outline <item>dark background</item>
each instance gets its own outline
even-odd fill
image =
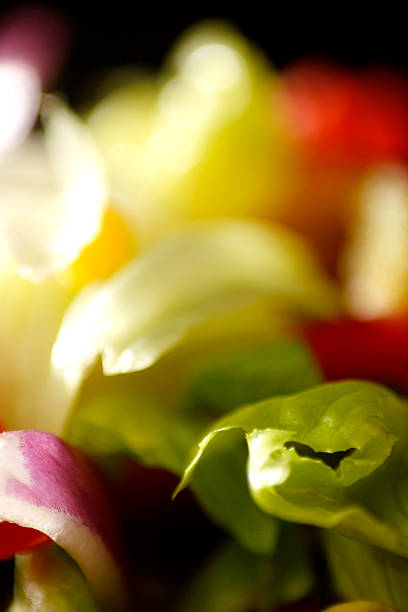
[[[372,4],[357,4],[331,3],[322,8],[309,3],[296,4],[291,2],[268,3],[263,6],[247,2],[241,10],[236,6],[227,10],[219,3],[214,6],[208,2],[189,2],[186,9],[180,4],[130,1],[126,4],[120,0],[97,4],[86,0],[81,3],[65,2],[42,4],[60,10],[72,25],[72,42],[71,51],[56,86],[68,95],[72,103],[76,104],[88,96],[93,80],[107,68],[132,65],[153,69],[159,67],[172,43],[189,26],[203,19],[220,18],[237,26],[246,37],[258,44],[277,68],[281,68],[299,58],[312,56],[329,57],[351,67],[379,64],[408,70],[408,27],[406,17],[390,3]],[[2,9],[19,6],[19,3],[0,3]]]

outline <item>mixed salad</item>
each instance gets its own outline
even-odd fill
[[[177,41],[159,75],[119,70],[103,82],[103,94],[78,115],[59,95],[46,93],[58,59],[54,16],[40,14],[16,13],[0,36],[0,79],[19,88],[0,129],[0,353],[3,365],[0,374],[0,576],[2,608],[11,612],[125,610],[195,612],[379,612],[408,610],[408,371],[408,77],[387,70],[367,69],[353,72],[326,61],[303,60],[277,73],[262,53],[229,24],[210,22],[195,26]],[[40,44],[56,44],[50,66]],[[21,31],[33,46],[19,45]]]

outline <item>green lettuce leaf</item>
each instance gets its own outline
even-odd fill
[[[322,382],[322,376],[315,361],[308,348],[298,340],[284,338],[248,346],[214,352],[195,363],[191,371],[186,403],[190,408],[201,413],[223,414],[242,405],[259,401],[278,395],[289,395],[312,387]]]
[[[81,399],[67,426],[65,436],[72,444],[98,456],[106,456],[126,452],[133,454],[140,462],[181,475],[191,450],[211,422],[211,409],[224,412],[245,401],[255,401],[261,396],[299,390],[317,383],[320,377],[316,365],[308,350],[299,341],[279,339],[272,342],[246,346],[231,352],[212,352],[204,359],[188,360],[177,350],[146,371],[132,375],[103,378],[97,371],[82,391]],[[233,431],[230,438],[213,444],[211,456],[203,467],[197,467],[193,488],[196,496],[202,505],[217,523],[226,527],[247,547],[258,552],[266,553],[273,549],[276,535],[276,522],[258,508],[249,495],[245,476],[246,450],[244,444],[237,444]],[[168,377],[171,384],[176,377],[180,398],[166,382]],[[229,491],[229,499],[218,496],[220,487]]]
[[[408,610],[408,560],[380,548],[368,545],[343,536],[333,531],[325,533],[324,541],[333,583],[339,595],[348,600],[366,599],[390,605],[401,610]]]
[[[194,476],[196,465],[207,460],[213,441],[236,430],[244,433],[249,451],[247,470],[248,483],[253,499],[263,511],[284,520],[337,529],[342,533],[408,557],[408,522],[401,506],[401,495],[408,495],[403,486],[406,465],[402,464],[407,435],[407,407],[390,391],[378,385],[356,381],[347,382],[328,384],[291,396],[276,398],[244,407],[219,420],[202,439],[177,491],[181,490]],[[220,497],[229,495],[225,488],[218,491]],[[400,441],[392,455],[393,446],[400,436]]]
[[[245,473],[246,457],[246,450],[241,439],[237,439],[236,432],[231,432],[220,440],[214,440],[208,462],[198,467],[192,485],[192,489],[200,503],[217,524],[225,528],[238,539],[241,544],[253,552],[261,554],[270,554],[275,548],[278,529],[278,522],[263,512],[253,501],[248,490]],[[218,495],[220,490],[225,491],[225,496]]]
[[[144,464],[165,469],[181,476],[189,453],[203,429],[203,421],[167,412],[149,398],[143,398],[130,389],[119,391],[114,384],[112,393],[102,392],[80,406],[68,425],[65,436],[74,445],[92,454],[102,456],[120,452],[129,452]],[[251,498],[247,489],[245,479],[246,452],[244,447],[236,444],[235,436],[232,440],[223,440],[221,444],[216,444],[209,464],[198,470],[193,489],[200,503],[216,523],[228,529],[244,546],[261,553],[268,553],[274,549],[277,533],[277,522],[258,508]],[[221,488],[228,488],[229,498],[220,498],[217,491]]]
[[[97,612],[98,610],[87,587],[87,583],[79,568],[68,554],[56,546],[37,551],[27,555],[17,555],[16,560],[14,598],[8,612],[41,612],[45,610],[49,612]]]
[[[134,454],[144,464],[165,469],[176,474],[181,474],[185,463],[187,454],[201,431],[200,423],[192,419],[187,420],[174,413],[163,410],[154,398],[138,394],[134,389],[122,388],[116,384],[108,385],[91,397],[80,403],[67,425],[64,437],[72,444],[96,456],[127,452]]]
[[[227,541],[205,564],[188,590],[180,612],[247,612],[247,610],[273,610],[277,604],[285,604],[303,598],[312,587],[313,575],[300,542],[299,535],[293,527],[283,524],[280,532],[276,550],[272,556],[255,555],[235,542]]]

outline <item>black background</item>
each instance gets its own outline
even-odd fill
[[[189,26],[204,19],[219,18],[236,25],[243,34],[263,49],[273,65],[279,69],[302,57],[329,57],[351,67],[377,64],[408,70],[408,28],[406,16],[392,4],[357,4],[331,3],[321,7],[308,3],[297,4],[293,3],[244,4],[242,9],[232,6],[227,10],[219,3],[215,6],[208,2],[190,2],[184,8],[181,4],[129,1],[131,2],[113,1],[98,4],[91,2],[74,3],[66,1],[41,4],[46,7],[60,10],[71,24],[73,36],[71,50],[56,87],[67,94],[72,103],[76,104],[89,94],[90,84],[106,69],[121,66],[137,66],[155,70],[159,67],[172,43]],[[18,3],[2,3],[0,7],[4,10],[21,5]]]

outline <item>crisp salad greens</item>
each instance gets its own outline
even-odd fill
[[[173,400],[174,405],[170,411],[168,395],[164,400],[155,384],[148,390],[145,383],[141,393],[138,374],[128,381],[125,390],[123,380],[118,384],[115,378],[107,380],[98,394],[85,392],[67,426],[66,437],[72,443],[98,456],[105,456],[119,452],[130,452],[145,464],[167,469],[180,476],[187,462],[190,450],[211,422],[214,413],[238,406],[240,396],[252,400],[292,390],[300,390],[321,381],[319,371],[309,351],[299,342],[284,339],[238,349],[232,355],[224,350],[214,352],[211,364],[207,360],[198,359],[193,366],[187,367],[181,387],[186,390],[184,395]],[[263,513],[251,500],[245,481],[246,450],[242,444],[235,444],[236,437],[233,432],[229,440],[225,439],[215,447],[206,465],[198,468],[193,486],[195,494],[212,518],[231,532],[250,550],[265,554],[274,550],[278,528],[275,520]],[[228,498],[219,496],[219,489],[228,489]],[[226,363],[228,367],[229,385],[224,384]],[[220,389],[220,381],[223,392],[216,402],[217,389]],[[263,369],[253,369],[256,363],[263,363]],[[177,360],[177,354],[167,356],[167,360]],[[234,511],[239,506],[240,512]]]
[[[180,342],[189,330],[214,317],[243,309],[256,301],[265,300],[267,309],[275,313],[296,311],[315,316],[333,316],[338,310],[338,297],[333,284],[324,274],[304,243],[292,233],[278,226],[269,228],[257,223],[232,220],[219,220],[189,225],[168,236],[125,267],[103,285],[90,286],[80,293],[69,308],[53,349],[52,361],[56,369],[60,370],[69,388],[76,389],[90,365],[101,354],[105,374],[109,375],[138,371],[149,367],[176,343]],[[237,331],[244,335],[254,331],[242,328]],[[272,313],[269,317],[269,335],[272,332]]]
[[[229,27],[211,23],[185,34],[158,77],[120,75],[111,82],[125,83],[95,106],[83,122],[56,97],[45,95],[36,102],[40,120],[33,134],[0,159],[0,408],[0,561],[16,581],[0,605],[11,612],[111,612],[137,609],[146,612],[268,612],[319,612],[338,601],[331,612],[408,611],[408,404],[399,392],[407,390],[408,294],[406,290],[408,219],[408,87],[364,75],[360,79],[336,68],[307,64],[274,74],[262,54]],[[3,66],[3,21],[0,25],[0,72]]]
[[[162,241],[103,285],[77,297],[63,324],[53,352],[54,364],[70,387],[98,353],[102,353],[104,371],[112,374],[146,370],[133,375],[127,383],[105,382],[97,396],[83,394],[68,424],[66,435],[71,442],[97,454],[127,450],[147,464],[167,469],[181,476],[191,448],[210,423],[214,407],[200,408],[202,388],[217,396],[226,360],[230,371],[230,386],[223,386],[226,403],[218,401],[218,412],[234,407],[245,397],[252,401],[274,394],[303,389],[320,381],[318,368],[309,351],[293,340],[248,345],[247,311],[263,301],[268,315],[253,319],[259,335],[272,338],[276,314],[281,307],[331,313],[337,304],[332,286],[309,255],[303,244],[289,233],[265,228],[257,224],[232,221],[195,224]],[[245,485],[245,448],[231,443],[222,441],[212,455],[210,464],[197,472],[193,491],[217,524],[225,526],[243,545],[256,552],[267,553],[274,549],[277,529],[275,521],[253,503]],[[222,353],[226,325],[229,329],[228,341],[237,344],[234,360]],[[199,360],[207,352],[210,357],[212,372]],[[217,495],[227,487],[233,500]],[[66,349],[76,340],[75,352]],[[201,382],[208,376],[212,379],[210,384]],[[175,390],[165,382],[170,378]],[[129,307],[127,312],[122,308],[125,302]],[[89,323],[96,334],[89,333]],[[88,334],[81,332],[88,324]],[[255,366],[262,362],[262,370]]]
[[[183,609],[231,610],[223,601],[231,601],[231,584],[241,584],[235,595],[242,603],[255,597],[259,609],[298,599],[317,586],[310,566],[301,560],[310,557],[309,543],[301,552],[293,544],[282,544],[282,533],[289,533],[295,523],[323,528],[383,549],[390,555],[408,556],[408,524],[395,491],[400,490],[408,423],[406,404],[395,393],[380,385],[359,381],[325,383],[317,361],[304,341],[294,338],[289,312],[303,312],[303,316],[330,315],[336,310],[336,296],[330,282],[291,233],[241,221],[218,221],[188,225],[146,251],[109,280],[86,288],[74,301],[65,318],[53,350],[53,367],[76,402],[63,434],[69,442],[103,462],[113,455],[128,454],[144,465],[166,470],[182,477],[177,492],[190,483],[196,499],[215,524],[224,528],[232,539],[202,567],[186,597]],[[296,550],[296,562],[284,563],[283,549]],[[198,605],[203,589],[208,593],[208,603]],[[352,593],[352,596],[378,598],[376,593]],[[269,582],[274,587],[264,590],[265,571]],[[339,594],[351,597],[344,588]],[[85,384],[79,385],[89,371]]]
[[[393,393],[382,387],[365,382],[352,381],[320,386],[296,395],[276,398],[244,407],[217,421],[200,442],[196,453],[185,474],[179,489],[183,488],[193,476],[196,464],[205,460],[207,450],[211,454],[211,442],[235,429],[245,434],[249,455],[247,468],[248,484],[254,501],[267,513],[285,520],[337,529],[343,533],[408,557],[407,522],[392,489],[395,466],[401,463],[406,442],[406,407]],[[380,499],[376,490],[378,486],[382,492]],[[386,482],[391,484],[384,489]]]

